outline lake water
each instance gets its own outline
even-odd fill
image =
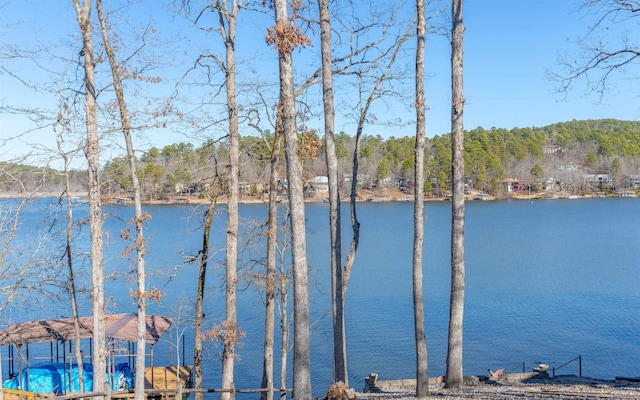
[[[636,199],[469,202],[466,207],[466,295],[464,327],[464,375],[484,375],[488,369],[506,368],[507,372],[529,371],[541,361],[557,368],[581,354],[583,375],[611,379],[615,376],[640,376],[640,202]],[[346,323],[350,385],[360,391],[367,375],[374,371],[383,379],[413,378],[415,373],[411,275],[413,203],[359,203],[358,214],[361,224],[361,240],[346,298]],[[200,218],[204,208],[183,205],[145,207],[153,217],[148,226],[149,250],[147,265],[149,284],[167,292],[160,305],[152,305],[149,312],[177,318],[172,340],[180,335],[185,339],[186,359],[192,357],[190,320],[195,296],[197,265],[183,262],[201,246]],[[445,373],[450,267],[450,203],[446,202],[426,203],[424,262],[424,288],[426,308],[426,326],[430,377]],[[308,204],[306,209],[312,319],[311,353],[314,396],[324,395],[331,381],[331,340],[328,204]],[[238,317],[246,335],[236,365],[236,387],[255,388],[260,386],[262,362],[263,303],[256,290],[243,284],[238,294]],[[226,214],[220,205],[216,219],[212,244],[217,250],[217,269],[211,269],[207,277],[206,320],[209,325],[224,319],[223,269]],[[120,258],[123,245],[117,234],[132,216],[132,208],[121,206],[104,206],[110,240],[105,254],[107,271],[125,268],[132,263]],[[109,312],[136,311],[128,296],[129,282],[120,276],[108,281],[108,294],[114,299]],[[210,343],[205,367],[206,387],[220,387],[219,349]],[[245,236],[254,231],[249,221],[266,221],[266,205],[240,204]],[[264,254],[254,246],[241,251],[245,269]],[[166,360],[167,342],[155,350],[156,366]],[[556,374],[579,374],[576,360],[558,370]],[[343,213],[345,247],[351,234],[346,204]]]

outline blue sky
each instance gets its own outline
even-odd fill
[[[610,118],[634,120],[640,116],[636,85],[628,81],[629,75],[619,75],[612,90],[615,94],[600,101],[599,96],[586,92],[585,81],[577,82],[573,91],[569,92],[566,97],[555,93],[557,84],[546,78],[548,69],[558,71],[558,52],[576,52],[576,47],[572,42],[585,33],[593,18],[577,11],[576,2],[568,0],[507,1],[503,0],[467,0],[465,4],[464,78],[466,103],[465,114],[465,128],[471,129],[477,126],[506,128],[540,126],[571,120]],[[444,122],[440,129],[447,129]]]
[[[578,0],[466,0],[464,8],[464,52],[465,129],[472,129],[478,126],[504,128],[540,126],[576,119],[614,118],[628,120],[639,120],[637,73],[631,70],[615,75],[610,95],[602,99],[588,92],[584,81],[578,81],[572,90],[564,96],[554,92],[557,84],[546,77],[548,71],[560,71],[557,64],[559,52],[578,53],[574,41],[586,32],[594,17],[578,9]],[[77,25],[71,1],[27,0],[8,0],[0,10],[0,40],[1,44],[14,43],[23,48],[45,47],[58,56],[73,55]],[[153,53],[172,60],[170,70],[164,69],[166,83],[179,78],[188,62],[178,59],[191,60],[197,49],[207,45],[208,39],[192,30],[187,22],[166,10],[160,0],[139,3],[127,9],[124,18],[129,23],[152,23],[180,51],[162,55],[162,49],[154,49]],[[428,39],[426,56],[427,92],[427,135],[432,136],[450,132],[450,49],[447,37],[433,37]],[[243,25],[238,40],[241,59],[254,61],[256,55],[269,75],[275,74],[275,56],[264,44],[262,37],[268,18],[261,17]],[[58,103],[55,96],[34,94],[6,73],[0,75],[0,104],[52,108]],[[41,65],[53,71],[45,72],[31,63],[23,64],[0,58],[0,62],[28,79],[55,86],[56,73],[65,65],[54,59],[40,61]],[[23,135],[20,140],[6,143],[0,151],[0,160],[9,159],[35,143],[55,147],[53,130],[48,128]],[[5,139],[35,127],[34,123],[15,115],[0,115],[0,139]],[[142,133],[140,147],[159,146],[190,139],[173,131]],[[400,117],[409,122],[415,113],[400,105],[376,108],[382,118]],[[414,134],[412,126],[386,128],[367,127],[364,134],[405,136]],[[353,134],[353,124],[345,117],[337,117],[337,129]],[[295,55],[294,60],[303,65],[312,50],[306,49]],[[322,119],[321,114],[307,124],[320,128]],[[412,52],[408,51],[403,63],[413,66]],[[410,2],[403,5],[407,14],[414,11]],[[612,42],[619,39],[617,33],[611,35]],[[613,26],[612,31],[620,31],[620,26]]]

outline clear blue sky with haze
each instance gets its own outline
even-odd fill
[[[639,82],[637,72],[631,69],[613,76],[610,94],[602,99],[586,90],[585,81],[578,81],[566,95],[556,93],[557,82],[547,79],[547,70],[558,71],[558,55],[565,52],[576,54],[578,50],[574,42],[585,33],[595,17],[579,9],[579,0],[466,0],[464,7],[464,59],[465,129],[469,130],[478,126],[504,128],[540,126],[572,120],[611,118],[636,121],[640,116],[638,104]],[[6,0],[0,4],[0,43],[32,48],[39,44],[56,47],[64,55],[64,45],[77,35],[77,24],[71,0]],[[432,37],[428,39],[426,51],[427,97],[427,136],[440,135],[450,131],[450,47],[447,37]],[[181,39],[188,58],[189,38],[194,38],[194,47],[203,45],[202,38],[189,32],[189,24],[167,10],[169,6],[161,0],[141,2],[131,8],[131,21],[154,21],[159,31]],[[34,94],[6,72],[0,72],[0,105],[55,107],[56,97]],[[0,152],[0,162],[22,152],[34,142],[56,148],[51,129],[35,131],[4,144]],[[3,113],[0,117],[0,139],[6,139],[35,126],[23,117]],[[53,76],[32,65],[17,66],[0,57],[0,61],[15,72],[42,82]],[[186,140],[169,132],[147,135],[145,146],[159,146]],[[364,130],[366,134],[406,136],[415,134],[412,127],[382,129],[378,127]],[[353,125],[338,118],[336,129],[353,135]],[[265,47],[263,40],[254,40],[248,49],[239,36],[238,43],[249,55],[251,46]],[[260,34],[265,27],[258,23],[248,26],[247,35]],[[413,118],[413,112],[405,109],[389,110],[407,120]],[[414,4],[407,2],[403,6],[408,14],[414,11]],[[318,116],[315,126],[321,126],[322,117]],[[635,24],[623,28],[638,31]],[[413,66],[413,58],[402,61]],[[611,40],[618,40],[617,35],[611,35]],[[181,75],[176,72],[172,78]]]

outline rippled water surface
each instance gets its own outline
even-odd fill
[[[503,367],[512,372],[529,370],[540,361],[557,368],[581,354],[583,375],[610,379],[616,376],[640,376],[640,202],[636,199],[596,199],[588,200],[469,202],[466,207],[466,296],[464,330],[464,374],[472,375]],[[361,391],[365,376],[376,371],[381,379],[412,378],[415,372],[411,271],[413,203],[367,203],[358,205],[361,232],[360,245],[346,297],[346,318],[350,385]],[[188,323],[194,299],[197,265],[183,263],[201,244],[200,220],[203,210],[188,206],[150,206],[148,271],[150,284],[167,292],[161,304],[150,311],[174,317],[179,321],[171,337],[184,336],[187,361],[191,355],[191,331]],[[424,284],[430,376],[445,374],[450,268],[450,203],[427,203],[424,257]],[[330,383],[332,343],[330,310],[328,204],[310,204],[306,207],[308,258],[310,269],[312,321],[312,371],[314,394],[321,395]],[[247,336],[237,352],[240,357],[236,365],[236,386],[243,389],[260,386],[262,363],[263,304],[255,289],[243,286],[238,295],[238,316]],[[223,275],[225,216],[223,207],[219,207],[212,245],[219,250],[208,274],[207,321],[210,325],[223,319],[224,292],[219,285]],[[119,259],[123,246],[117,235],[132,214],[131,208],[108,206],[105,227],[110,233],[107,269],[130,265]],[[126,284],[120,279],[110,282],[109,292],[118,302],[113,311],[134,311]],[[267,206],[241,204],[244,231],[256,233],[249,221],[265,222]],[[208,346],[207,387],[218,387],[220,367],[216,347]],[[265,254],[261,246],[254,244],[240,253],[246,269]],[[351,236],[348,207],[343,213],[344,251]],[[579,374],[577,360],[559,369],[557,374]],[[166,357],[167,350],[158,344],[156,365]]]

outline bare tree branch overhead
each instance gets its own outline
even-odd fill
[[[558,82],[557,91],[565,96],[583,80],[586,84],[586,92],[595,93],[601,102],[606,96],[615,94],[622,90],[627,90],[612,82],[613,76],[622,76],[631,81],[640,78],[639,62],[640,50],[640,44],[637,40],[638,30],[639,5],[637,1],[614,0],[589,0],[582,3],[579,10],[585,12],[589,16],[595,17],[595,21],[589,26],[584,35],[575,41],[576,52],[566,52],[559,55],[559,71],[550,70],[547,75],[553,80]]]

